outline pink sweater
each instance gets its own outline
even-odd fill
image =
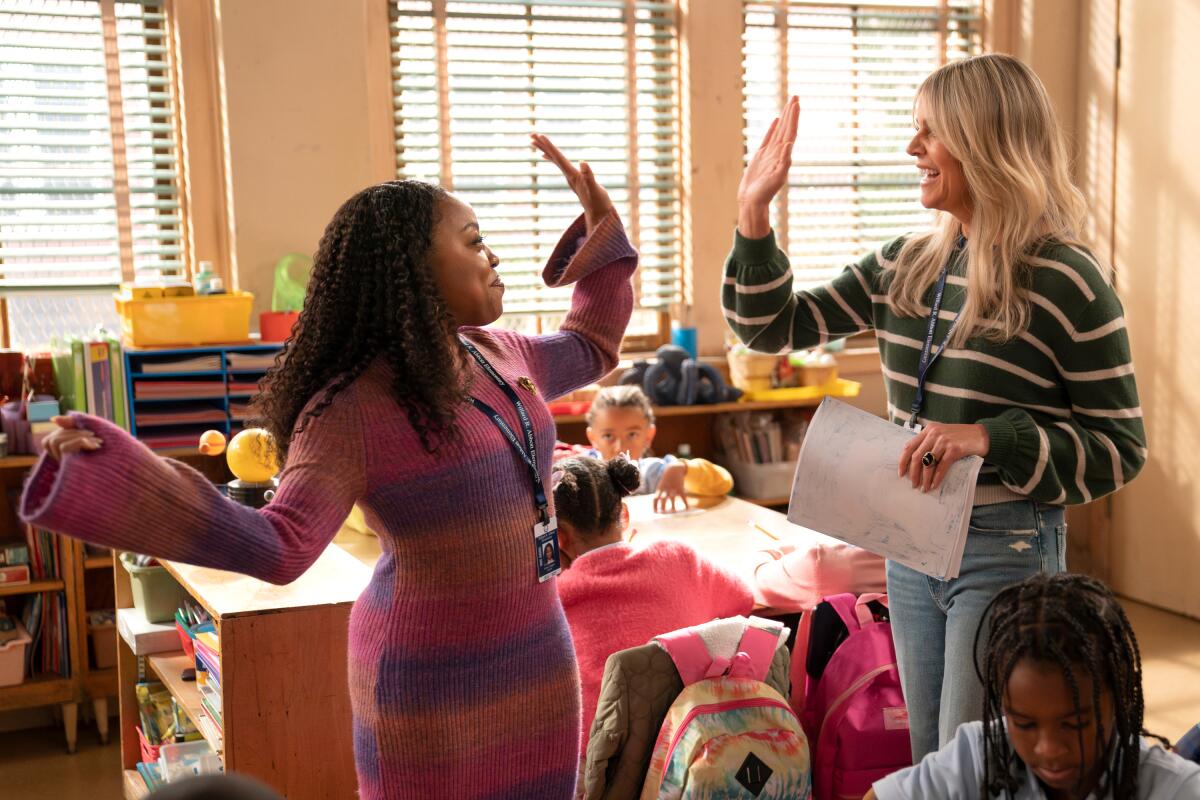
[[[39,461],[22,497],[21,515],[30,522],[96,543],[204,566],[233,570],[282,584],[305,572],[331,540],[357,501],[384,550],[368,587],[354,606],[349,625],[349,677],[359,794],[366,800],[402,798],[518,798],[564,800],[572,796],[578,762],[578,684],[569,635],[553,581],[538,583],[532,541],[535,512],[527,471],[503,436],[486,416],[465,405],[456,420],[462,439],[429,455],[390,393],[390,368],[377,361],[294,439],[275,500],[257,512],[223,498],[209,481],[186,465],[158,457],[119,428],[93,417],[76,415],[76,424],[99,433],[103,449]],[[502,330],[461,329],[521,395],[536,429],[539,465],[546,483],[554,440],[554,422],[543,401],[594,381],[613,368],[632,306],[631,276],[637,257],[614,213],[585,240],[582,217],[564,235],[547,268],[550,281],[579,278],[561,332],[533,337]],[[519,432],[516,411],[477,365],[472,394],[492,406]],[[519,387],[521,375],[533,378],[538,393]]]
[[[583,701],[583,742],[585,747],[595,712],[606,660],[612,653],[647,643],[655,636],[719,618],[749,614],[754,606],[751,590],[740,578],[709,561],[683,542],[657,541],[643,547],[622,542],[580,555],[559,579],[558,589],[572,634],[579,667]]]

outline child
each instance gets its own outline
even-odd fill
[[[604,387],[597,394],[587,414],[587,436],[593,449],[591,455],[610,460],[625,452],[641,471],[642,483],[636,494],[655,493],[654,508],[659,514],[676,511],[676,498],[682,500],[684,510],[689,507],[686,494],[709,497],[720,497],[729,493],[733,485],[732,478],[726,469],[704,459],[677,459],[669,455],[661,458],[645,456],[653,441],[656,431],[654,414],[649,399],[639,387],[631,385]]]
[[[1002,590],[988,607],[977,636],[976,668],[985,687],[984,721],[962,724],[951,742],[916,765],[876,782],[867,798],[1047,798],[1147,799],[1200,798],[1200,767],[1143,740],[1143,703],[1140,658],[1134,634],[1120,605],[1105,585],[1083,575],[1038,575]]]
[[[558,590],[573,637],[582,688],[583,739],[585,746],[608,656],[617,651],[645,644],[655,636],[718,618],[749,614],[754,604],[750,589],[737,577],[702,557],[686,544],[661,540],[639,549],[622,540],[630,521],[622,498],[637,491],[640,477],[637,467],[624,457],[605,462],[584,456],[565,459],[554,466],[553,479],[561,550],[571,566],[558,579]]]

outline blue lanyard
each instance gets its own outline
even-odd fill
[[[486,403],[473,397],[468,398],[474,407],[486,415],[501,432],[513,447],[527,467],[530,475],[535,504],[541,521],[545,524],[548,520],[548,502],[538,468],[535,436],[532,422],[518,394],[484,357],[475,346],[460,336],[461,344],[483,369],[497,386],[503,391],[515,407],[522,426],[525,442],[524,446],[504,418]]]
[[[917,425],[917,418],[924,404],[926,378],[930,368],[948,344],[957,324],[957,318],[952,323],[936,353],[932,352],[933,339],[948,277],[949,261],[942,269],[938,279],[927,325],[927,330],[917,370],[917,382],[913,401],[910,411],[909,428]],[[956,251],[963,246],[963,240],[960,236],[956,246]]]

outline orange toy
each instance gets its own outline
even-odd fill
[[[199,443],[199,450],[201,454],[216,456],[221,454],[226,449],[226,438],[222,432],[215,430],[208,430],[201,435]]]

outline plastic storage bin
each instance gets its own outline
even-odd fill
[[[112,612],[89,612],[88,631],[91,642],[94,668],[98,670],[108,669],[116,666],[117,656],[116,634],[117,634],[115,618]]]
[[[164,744],[159,749],[159,762],[163,778],[168,783],[197,775],[216,774],[225,771],[220,757],[204,739],[176,744]]]
[[[140,726],[134,726],[138,736],[141,756],[141,761],[148,763],[153,763],[159,760],[160,746],[150,744]]]
[[[132,562],[132,556],[128,553],[122,553],[120,559],[123,566],[130,574],[134,606],[142,612],[149,623],[168,622],[174,619],[175,610],[183,604],[186,593],[174,578],[161,566],[138,566]]]
[[[25,670],[25,656],[26,650],[31,641],[30,637],[21,622],[15,622],[17,638],[0,645],[0,687],[13,686],[23,683]]]
[[[138,298],[124,292],[114,296],[117,311],[121,318],[122,336],[125,344],[136,347],[180,346],[244,342],[249,340],[253,295],[246,292],[235,292],[217,295]]]
[[[728,457],[722,461],[733,476],[735,494],[752,499],[774,499],[790,497],[797,465],[792,462],[782,462],[759,464],[742,462]]]

